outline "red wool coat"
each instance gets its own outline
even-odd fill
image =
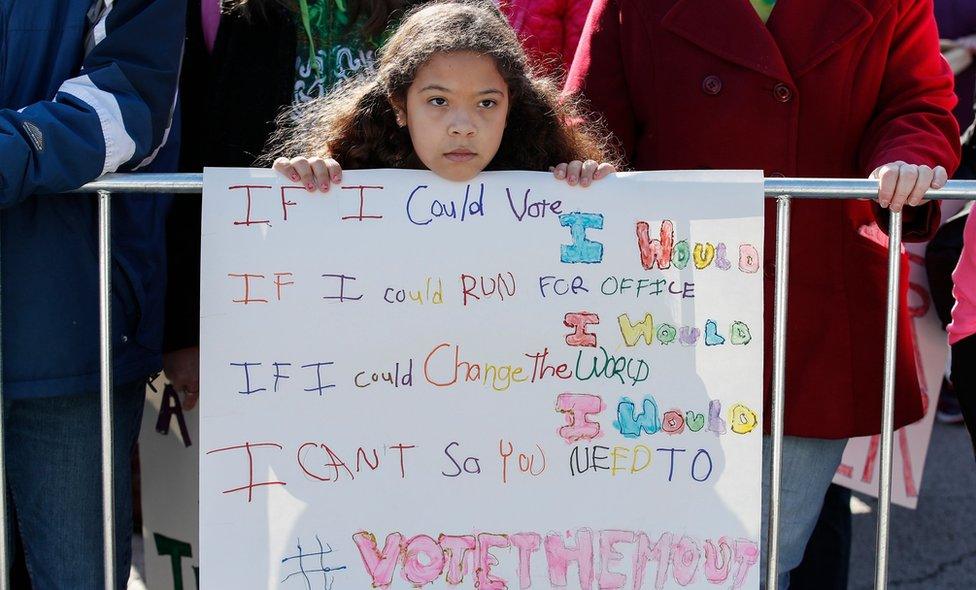
[[[879,165],[895,161],[944,166],[952,173],[958,163],[958,129],[951,113],[954,102],[951,73],[940,56],[931,0],[779,0],[765,27],[747,0],[595,0],[566,87],[584,93],[621,141],[630,165],[637,170],[706,168],[763,169],[767,176],[864,178]],[[888,214],[869,201],[794,201],[792,211],[788,314],[785,425],[787,434],[834,439],[880,432],[887,249],[865,235],[876,220],[883,223]],[[911,325],[906,306],[907,260],[903,260],[897,366],[896,423],[900,426],[921,418],[922,403],[911,342]],[[771,380],[775,213],[771,200],[766,209],[765,271],[767,416]],[[905,239],[928,237],[938,224],[938,205],[931,204],[905,212]]]

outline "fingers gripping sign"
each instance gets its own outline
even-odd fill
[[[612,164],[604,162],[600,163],[593,160],[579,161],[581,160],[574,160],[568,163],[561,163],[549,169],[557,180],[565,180],[571,186],[577,186],[588,187],[594,180],[599,180],[616,171],[616,169]]]
[[[309,157],[300,156],[292,158],[277,158],[272,166],[274,170],[282,174],[294,182],[300,182],[310,192],[317,190],[327,193],[332,185],[341,182],[342,176],[342,169],[338,162],[331,158]]]

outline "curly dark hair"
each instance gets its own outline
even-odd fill
[[[411,9],[385,45],[379,50],[376,75],[354,79],[323,97],[289,109],[279,118],[277,131],[270,138],[267,162],[278,156],[329,155],[348,168],[424,168],[413,148],[408,129],[397,126],[394,105],[405,105],[407,91],[420,68],[439,52],[475,52],[492,58],[509,89],[510,107],[500,148],[486,170],[544,170],[557,163],[586,158],[619,165],[619,152],[599,120],[583,115],[578,102],[561,97],[554,81],[534,74],[513,29],[495,7],[486,0],[436,0]]]

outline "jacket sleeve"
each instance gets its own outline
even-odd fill
[[[956,99],[953,90],[953,74],[939,52],[939,43],[931,0],[901,0],[896,10],[900,11],[877,102],[876,113],[865,133],[860,152],[860,165],[866,176],[882,165],[900,160],[913,164],[945,167],[950,175],[956,170],[960,159],[959,129],[952,112]],[[910,241],[929,239],[937,228],[940,220],[938,203],[930,202],[918,207],[907,207],[903,213],[904,239]],[[888,212],[875,206],[876,218],[883,230],[887,231]]]
[[[592,0],[568,0],[567,11],[563,19],[563,44],[562,53],[564,60],[567,73],[571,66],[585,26]]]
[[[185,0],[102,0],[90,14],[91,27],[85,42],[85,55],[77,76],[63,82],[52,100],[40,101],[17,110],[1,109],[0,115],[0,207],[12,206],[33,194],[55,193],[75,188],[105,173],[121,170],[134,170],[149,163],[166,139],[174,106],[185,25]]]
[[[588,107],[604,116],[611,132],[619,139],[627,160],[632,160],[637,133],[635,116],[629,97],[625,68],[621,47],[622,42],[620,29],[621,15],[616,0],[594,0],[584,27],[577,51],[568,75],[565,90],[569,95],[582,94],[589,102]]]
[[[952,112],[956,100],[953,90],[953,74],[939,51],[939,41],[933,14],[932,0],[902,0],[899,4],[900,13],[885,68],[874,116],[864,135],[860,155],[861,166],[866,176],[880,165],[900,160],[913,164],[942,165],[952,174],[959,163],[959,129]]]

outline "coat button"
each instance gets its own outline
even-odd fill
[[[789,102],[793,96],[793,92],[786,84],[780,83],[773,88],[773,94],[776,100],[782,103]]]
[[[723,85],[721,80],[718,76],[710,75],[704,78],[702,84],[702,91],[709,95],[716,95],[720,93]]]

